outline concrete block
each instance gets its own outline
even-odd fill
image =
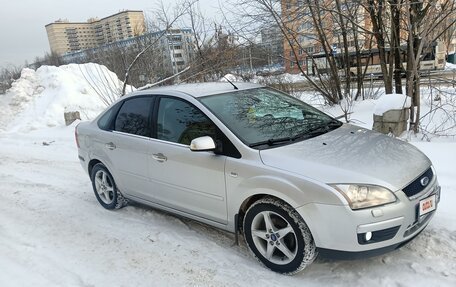
[[[66,126],[68,126],[73,123],[76,119],[79,119],[80,121],[80,115],[79,111],[74,111],[76,112],[65,112],[64,114],[65,122]]]
[[[400,136],[403,132],[407,130],[407,122],[409,115],[409,109],[402,109],[400,110],[391,110],[387,111],[381,116],[373,115],[374,122],[373,123],[373,130],[386,134],[392,133],[396,136]]]

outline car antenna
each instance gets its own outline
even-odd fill
[[[225,76],[222,76],[235,88],[233,89],[238,90],[238,87]]]

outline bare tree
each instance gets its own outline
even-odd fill
[[[0,71],[0,88],[4,93],[7,89],[11,88],[12,83],[19,78],[20,78],[21,72],[23,68],[22,66],[11,65],[7,65],[9,66],[3,67]]]
[[[238,12],[240,17],[247,20],[246,27],[258,27],[272,21],[278,25],[284,38],[286,50],[283,56],[287,65],[296,67],[310,85],[324,97],[329,104],[337,104],[345,98],[358,98],[362,92],[365,67],[361,60],[361,52],[370,42],[369,32],[364,26],[364,18],[358,14],[361,6],[355,1],[342,0],[332,1],[320,1],[314,0],[292,1],[257,0],[253,1],[238,1],[242,10]],[[358,60],[353,62],[353,53]],[[354,91],[353,97],[348,95]]]
[[[378,50],[379,51],[380,65],[382,73],[382,77],[384,84],[386,94],[390,94],[393,92],[393,88],[391,68],[388,64],[389,62],[386,51],[389,44],[387,41],[387,37],[388,37],[386,29],[387,25],[384,21],[387,17],[386,13],[387,9],[387,4],[385,0],[368,0],[365,7],[369,13],[373,32]]]
[[[407,66],[406,79],[407,95],[411,97],[412,101],[412,107],[410,115],[410,129],[418,133],[420,122],[420,84],[421,74],[420,70],[421,66],[420,64],[423,56],[423,50],[431,45],[438,39],[454,24],[455,6],[455,2],[451,0],[440,1],[436,0],[421,1],[417,0],[412,1],[408,0],[404,0],[405,7],[405,22],[408,28],[407,33]],[[435,21],[428,21],[429,17]]]
[[[195,2],[186,2],[179,3],[175,6],[171,18],[169,15],[169,9],[161,1],[158,12],[156,14],[157,23],[163,25],[162,33],[156,40],[151,43],[143,48],[134,58],[128,65],[125,70],[124,83],[122,90],[122,97],[125,93],[125,89],[129,81],[130,75],[131,70],[147,51],[154,47],[161,38],[167,35],[168,30],[173,26],[176,21],[188,12],[191,7],[191,4]]]
[[[197,2],[193,2],[186,0],[190,8],[187,13],[182,25],[191,27],[192,33],[194,37],[194,42],[195,54],[190,62],[191,69],[183,76],[183,81],[190,82],[194,82],[214,80],[218,80],[228,73],[232,73],[243,66],[246,58],[251,59],[252,65],[257,64],[260,56],[252,55],[259,53],[255,48],[253,53],[249,53],[252,49],[252,43],[247,40],[242,42],[238,40],[242,37],[235,28],[222,21],[212,20],[201,11]],[[227,24],[229,29],[224,25]]]
[[[118,98],[124,84],[110,71],[104,66],[96,65],[84,64],[86,65],[80,65],[78,66],[82,75],[86,81],[92,89],[98,96],[103,103],[108,106],[115,102]]]

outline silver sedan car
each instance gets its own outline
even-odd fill
[[[81,164],[91,178],[96,198],[104,208],[115,209],[126,205],[131,200],[206,223],[243,236],[253,255],[268,268],[279,273],[292,274],[298,272],[314,261],[317,255],[336,258],[361,258],[380,254],[396,249],[410,241],[424,229],[434,214],[440,198],[440,189],[434,169],[429,159],[412,145],[362,128],[343,123],[293,97],[271,88],[249,83],[203,83],[155,88],[136,92],[121,98],[93,121],[80,123],[76,129],[76,140]]]

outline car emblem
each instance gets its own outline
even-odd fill
[[[423,187],[427,186],[429,182],[429,178],[426,176],[424,177],[420,180],[420,182]]]

